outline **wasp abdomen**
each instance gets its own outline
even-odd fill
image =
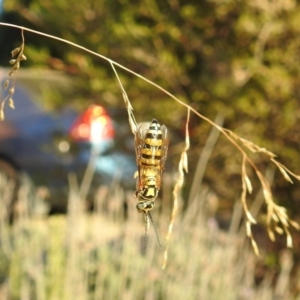
[[[153,119],[152,123],[142,123],[138,128],[135,138],[135,143],[136,147],[138,171],[137,190],[136,194],[139,199],[138,210],[141,211],[148,211],[152,209],[154,205],[154,201],[157,197],[161,184],[161,177],[167,153],[168,144],[167,129],[164,125],[160,125],[157,120]]]

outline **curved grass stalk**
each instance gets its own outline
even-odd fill
[[[184,182],[184,172],[188,172],[188,163],[187,150],[188,152],[190,146],[189,133],[188,127],[190,116],[190,111],[188,108],[187,115],[186,127],[185,136],[186,134],[185,142],[185,146],[181,154],[181,156],[178,167],[178,177],[173,190],[173,198],[174,196],[173,207],[172,212],[167,234],[165,239],[167,244],[164,254],[162,269],[166,269],[165,268],[167,264],[168,256],[169,243],[173,230],[174,224],[178,211],[178,209],[179,195]]]
[[[249,164],[254,171],[262,186],[265,202],[267,206],[267,229],[271,240],[275,239],[275,231],[285,233],[287,237],[287,246],[292,247],[291,235],[289,231],[289,225],[299,230],[299,225],[289,218],[284,207],[275,204],[270,186],[267,180],[247,154],[245,148],[255,153],[261,153],[267,156],[270,160],[280,171],[285,179],[292,183],[291,176],[300,181],[300,176],[295,174],[275,159],[276,155],[264,148],[262,148],[247,140],[240,137],[231,131],[220,126],[194,109],[190,106],[157,84],[126,67],[104,56],[84,47],[61,38],[25,27],[7,23],[0,22],[0,26],[5,26],[17,28],[21,30],[39,35],[56,40],[77,48],[102,59],[110,63],[117,77],[123,96],[129,117],[129,122],[134,135],[135,131],[136,122],[133,114],[133,110],[127,95],[117,74],[115,66],[141,79],[155,87],[170,97],[179,104],[185,107],[190,111],[219,130],[227,139],[241,154],[243,158],[242,167],[242,201],[247,219],[246,225],[247,227],[247,234],[250,238],[256,253],[256,245],[251,232],[251,224],[255,223],[255,219],[251,216],[246,204],[246,195],[252,191],[251,181],[246,174],[246,164]],[[179,169],[180,177],[175,185],[173,193],[174,197],[174,205],[168,233],[167,237],[169,240],[177,211],[177,204],[178,194],[183,182],[184,176],[183,169],[187,167],[187,156],[186,152],[188,148],[184,148],[179,164]],[[282,226],[283,230],[278,227],[278,223]],[[188,141],[188,133],[187,138]]]

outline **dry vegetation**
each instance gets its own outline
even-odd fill
[[[18,217],[12,227],[8,223],[5,205],[1,201],[1,233],[0,270],[1,288],[0,299],[158,299],[276,299],[290,299],[289,287],[292,258],[290,251],[286,250],[282,253],[281,272],[274,282],[274,274],[267,272],[259,286],[255,283],[258,259],[254,254],[243,233],[238,233],[233,223],[231,231],[226,233],[219,229],[214,215],[207,217],[207,207],[215,202],[214,196],[209,189],[203,189],[184,214],[179,208],[179,221],[175,225],[172,242],[169,248],[169,262],[164,272],[161,268],[163,257],[163,249],[158,247],[153,231],[151,234],[146,256],[143,251],[144,226],[134,207],[135,201],[131,193],[126,193],[117,186],[107,187],[101,186],[95,197],[95,212],[87,214],[82,208],[82,202],[71,186],[70,190],[68,215],[48,217],[28,214],[28,206],[23,204],[34,202],[29,196],[24,185],[19,192],[19,200],[23,205],[19,208]],[[163,201],[157,201],[157,209],[153,212],[159,234],[167,231],[169,208]],[[1,196],[11,194],[5,178],[1,177]],[[124,205],[120,198],[128,203],[127,218],[124,218]],[[171,195],[163,195],[164,198]]]
[[[242,156],[241,174],[242,188],[241,202],[245,213],[247,234],[257,255],[258,249],[250,227],[257,223],[247,206],[246,195],[252,193],[251,179],[247,176],[247,167],[252,168],[260,183],[267,210],[266,221],[267,230],[271,240],[275,241],[275,232],[286,235],[288,248],[293,246],[289,226],[299,229],[298,224],[290,220],[284,208],[274,203],[269,182],[246,153],[250,151],[263,154],[279,169],[286,180],[292,182],[291,177],[299,180],[300,178],[276,160],[274,154],[240,137],[207,118],[156,84],[111,60],[90,50],[67,41],[35,31],[24,28],[22,29],[64,42],[110,62],[118,80],[129,116],[129,123],[135,135],[136,124],[132,107],[116,71],[116,67],[129,72],[161,90],[179,104],[187,108],[188,114],[186,125],[186,141],[181,157],[172,195],[163,195],[163,199],[174,199],[173,208],[169,225],[170,212],[165,203],[158,200],[154,218],[159,233],[168,232],[165,254],[154,242],[149,244],[146,256],[142,252],[144,232],[140,215],[136,213],[133,193],[128,193],[115,186],[108,188],[99,186],[99,191],[95,198],[95,211],[88,215],[83,208],[84,196],[82,199],[70,181],[69,207],[67,216],[47,218],[30,214],[33,200],[33,196],[26,192],[26,184],[21,187],[17,204],[17,214],[13,226],[9,225],[7,201],[1,201],[0,239],[1,243],[0,270],[1,288],[3,299],[248,299],[290,299],[289,278],[292,267],[292,256],[288,249],[282,253],[281,270],[276,278],[270,273],[266,272],[261,283],[256,285],[256,265],[259,260],[249,248],[244,233],[239,233],[237,224],[241,221],[241,217],[233,218],[232,230],[226,233],[219,229],[214,214],[207,215],[207,205],[214,201],[209,189],[204,189],[194,195],[185,211],[181,209],[181,190],[184,180],[184,171],[187,171],[187,152],[189,148],[188,127],[189,114],[193,113],[210,124],[227,138]],[[5,178],[1,178],[1,199],[9,197],[11,189]],[[23,60],[24,40],[22,46],[16,54],[21,53],[13,64],[13,68],[19,68],[18,60]],[[129,206],[125,219],[124,200]],[[292,285],[297,288],[299,283],[295,281]],[[2,114],[6,97],[2,103]],[[7,26],[22,27],[1,23]],[[165,270],[161,270],[161,264]]]

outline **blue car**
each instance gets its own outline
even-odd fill
[[[33,99],[30,88],[20,80],[15,86],[15,92],[13,96],[15,109],[5,106],[4,114],[5,120],[0,122],[0,172],[15,182],[15,187],[25,178],[30,180],[35,186],[44,186],[49,192],[48,202],[51,212],[65,212],[70,187],[68,180],[70,173],[78,181],[80,197],[85,199],[91,196],[100,185],[110,185],[113,180],[119,182],[123,187],[134,189],[135,183],[133,177],[136,167],[134,154],[133,137],[130,131],[128,123],[124,117],[125,107],[120,117],[115,110],[108,113],[104,106],[93,104],[80,113],[67,107],[55,112],[47,110],[39,103]]]

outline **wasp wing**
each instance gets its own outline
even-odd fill
[[[139,125],[135,133],[135,139],[134,139],[136,155],[136,161],[138,168],[138,172],[137,189],[139,189],[141,185],[141,166],[142,150],[144,146],[145,142],[145,137],[149,127],[151,123],[149,122],[144,122],[140,124]]]
[[[142,151],[145,141],[145,137],[148,129],[151,123],[149,122],[142,122],[138,127],[135,134],[135,145],[136,157],[136,161],[137,165],[140,165],[140,161],[142,156]]]
[[[168,146],[169,144],[169,139],[167,127],[164,125],[161,126],[162,138],[161,155],[160,168],[161,174],[162,174],[167,157]]]

